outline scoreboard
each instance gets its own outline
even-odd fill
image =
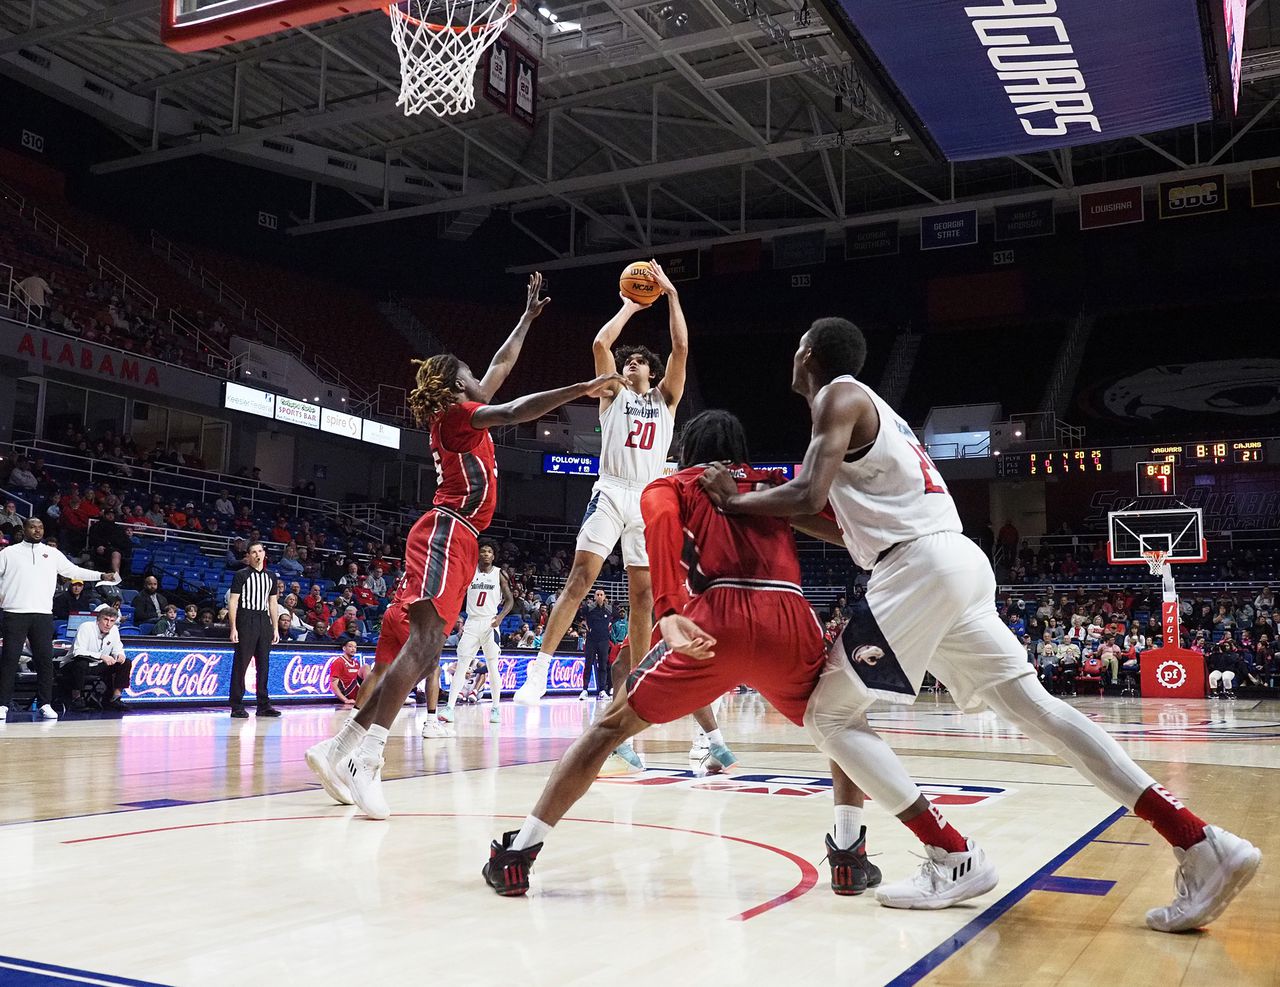
[[[1047,477],[1102,474],[1110,469],[1110,451],[1103,449],[1066,449],[1045,451],[1011,453],[1000,456],[997,463],[997,475],[1003,477],[1047,478]]]
[[[1139,497],[1152,497],[1175,496],[1177,492],[1176,485],[1176,462],[1169,459],[1149,462],[1140,462],[1136,464],[1136,492]]]
[[[1150,452],[1152,459],[1170,461],[1191,467],[1213,466],[1226,464],[1243,465],[1260,464],[1266,462],[1265,443],[1261,440],[1228,440],[1224,439],[1151,447]]]

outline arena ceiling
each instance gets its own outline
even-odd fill
[[[526,4],[509,27],[510,36],[540,60],[538,118],[530,129],[483,99],[464,118],[405,117],[396,106],[398,67],[386,17],[375,11],[205,52],[182,55],[159,44],[159,0],[14,0],[0,5],[0,71],[93,114],[127,140],[134,153],[95,165],[98,174],[153,167],[194,155],[213,155],[345,190],[342,205],[288,218],[289,233],[305,235],[434,215],[445,238],[463,239],[499,208],[528,236],[529,259],[547,269],[793,229],[836,227],[875,213],[934,209],[954,200],[983,200],[1048,191],[1062,195],[1079,185],[1245,162],[1280,154],[1280,0],[1253,0],[1247,11],[1243,93],[1237,119],[1054,153],[951,164],[930,156],[901,126],[893,94],[878,87],[806,0],[546,0],[567,32]]]

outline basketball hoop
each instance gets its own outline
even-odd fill
[[[1166,567],[1166,560],[1169,553],[1164,550],[1157,549],[1155,550],[1143,550],[1141,554],[1145,559],[1151,574],[1156,575],[1162,575]]]
[[[392,25],[392,36],[401,62],[401,92],[397,102],[407,117],[428,110],[439,117],[469,112],[475,105],[474,78],[481,56],[498,38],[517,9],[516,0],[399,0],[385,8]]]

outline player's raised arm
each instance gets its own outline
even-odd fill
[[[662,288],[669,307],[669,321],[671,340],[671,351],[662,380],[658,385],[670,409],[674,410],[681,400],[685,386],[689,346],[687,324],[675,286],[656,260],[649,261],[655,277]]]
[[[625,378],[612,370],[591,380],[548,391],[534,393],[501,405],[486,405],[476,409],[471,418],[472,428],[479,429],[533,421],[571,401],[584,397],[598,397],[609,389],[616,389],[626,385]]]
[[[520,354],[529,328],[550,302],[550,297],[541,297],[543,276],[536,271],[528,280],[526,307],[520,319],[507,339],[496,353],[479,385],[483,401],[488,402],[507,379]]]
[[[779,516],[814,515],[826,505],[831,485],[848,449],[853,430],[863,414],[875,414],[874,406],[861,388],[853,384],[838,384],[824,387],[813,403],[813,430],[800,473],[795,479],[768,490],[740,493],[736,483],[725,467],[715,463],[705,471],[700,481],[715,505],[726,513]]]
[[[633,315],[644,307],[622,295],[622,305],[618,312],[600,328],[593,341],[593,358],[597,376],[616,372],[617,369],[612,349],[622,330]],[[600,411],[602,415],[606,411],[621,388],[613,388],[600,396]]]

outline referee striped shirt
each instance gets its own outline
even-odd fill
[[[269,601],[275,594],[276,576],[264,568],[258,572],[247,566],[237,571],[233,579],[229,592],[233,595],[239,595],[239,609],[245,611],[270,612]]]

